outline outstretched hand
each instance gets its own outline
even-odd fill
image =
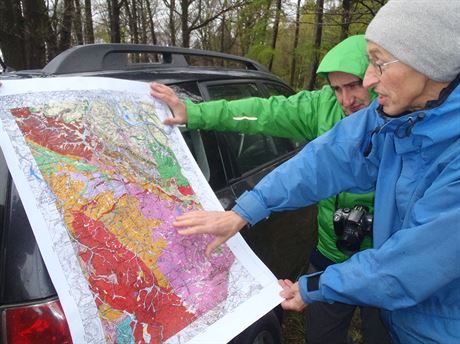
[[[173,224],[174,227],[183,229],[178,230],[178,233],[182,235],[211,234],[217,237],[207,246],[206,253],[209,258],[213,251],[244,227],[248,223],[236,213],[232,211],[219,212],[217,211],[193,211],[177,217]]]
[[[302,311],[308,306],[304,302],[300,294],[299,285],[298,287],[298,282],[295,283],[289,280],[286,279],[282,280],[277,281],[283,289],[279,295],[285,299],[281,304],[282,308],[285,310]]]
[[[174,117],[171,117],[164,120],[163,123],[167,125],[187,124],[187,114],[185,105],[183,101],[179,99],[174,90],[167,86],[153,81],[150,85],[150,94],[155,97],[165,102],[169,106],[173,113]]]

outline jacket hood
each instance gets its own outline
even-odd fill
[[[364,35],[355,35],[349,37],[338,44],[327,53],[322,60],[316,72],[320,76],[327,77],[327,74],[331,72],[343,72],[353,74],[363,80],[364,75],[368,65],[368,61],[366,51],[367,44]]]

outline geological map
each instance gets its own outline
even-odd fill
[[[0,91],[0,143],[49,272],[68,320],[74,343],[225,343],[280,302],[276,279],[254,255],[238,235],[208,258],[204,255],[205,247],[212,237],[204,235],[189,237],[179,235],[171,224],[179,214],[198,209],[220,210],[221,206],[200,171],[186,145],[178,128],[165,127],[161,122],[170,112],[165,105],[149,96],[147,83],[97,78],[56,78],[38,80],[4,81]]]

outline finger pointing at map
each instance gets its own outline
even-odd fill
[[[243,219],[239,215],[232,211],[219,212],[215,211],[193,211],[177,217],[173,225],[175,227],[179,229],[178,233],[182,235],[211,234],[216,236],[215,240],[208,245],[206,251],[206,255],[209,257],[213,251],[244,227],[248,223]]]

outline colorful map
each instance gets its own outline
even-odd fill
[[[46,233],[34,227],[35,235],[49,238],[54,257],[46,257],[43,245],[49,239],[37,239],[53,282],[66,276],[65,286],[57,289],[65,311],[67,295],[74,303],[81,320],[81,326],[73,326],[74,341],[119,343],[183,343],[191,341],[207,327],[217,322],[263,290],[265,281],[260,281],[242,265],[230,248],[224,245],[209,259],[204,256],[205,247],[212,238],[208,236],[185,237],[178,234],[171,224],[178,214],[207,207],[210,189],[194,164],[178,130],[164,127],[160,120],[165,116],[166,108],[145,95],[114,90],[56,90],[45,92],[36,92],[2,96],[2,125],[9,138],[19,166],[30,186],[36,206],[46,225]],[[84,332],[74,336],[77,327]],[[59,265],[55,273],[52,264]],[[210,208],[220,208],[215,204]]]

